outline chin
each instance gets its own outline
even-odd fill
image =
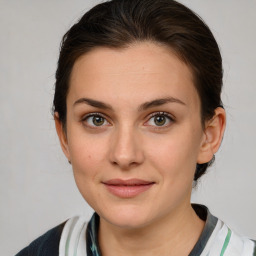
[[[101,218],[102,218],[107,222],[117,227],[122,228],[135,229],[144,227],[150,223],[153,218],[152,213],[152,211],[146,211],[145,207],[127,206],[123,207],[114,207],[110,209],[112,210],[106,211],[97,211]]]

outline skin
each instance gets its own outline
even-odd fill
[[[79,58],[75,63],[71,74],[70,89],[67,98],[67,115],[66,132],[64,131],[56,113],[55,121],[62,148],[68,160],[71,161],[77,185],[83,197],[100,216],[99,242],[103,255],[142,255],[188,255],[197,241],[203,229],[204,222],[198,218],[190,204],[193,177],[197,163],[204,163],[209,161],[220,145],[225,126],[225,113],[223,109],[217,107],[214,118],[205,122],[205,128],[202,127],[200,112],[200,99],[193,83],[193,76],[189,67],[185,64],[168,48],[147,42],[132,45],[124,49],[97,48]],[[134,197],[126,198],[121,198],[109,192],[103,182],[116,178],[125,180],[135,178],[153,182],[152,186],[144,192]],[[95,125],[93,117],[87,114],[100,113],[103,117],[99,126]],[[158,114],[166,122],[162,125],[158,125],[152,115]],[[109,108],[103,108],[103,103]],[[165,99],[160,102],[156,99]],[[156,104],[147,104],[153,101]]]

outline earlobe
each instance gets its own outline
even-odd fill
[[[223,108],[219,107],[215,109],[215,114],[213,118],[207,121],[205,125],[204,136],[201,146],[200,151],[198,158],[198,164],[200,164],[208,162],[212,159],[214,155],[218,150],[221,144],[225,129],[226,123],[226,116],[225,111]]]
[[[59,118],[59,116],[57,112],[55,112],[54,117],[55,122],[55,126],[59,139],[61,146],[62,149],[69,162],[70,162],[70,156],[69,152],[67,136],[65,131],[64,130],[63,125]]]

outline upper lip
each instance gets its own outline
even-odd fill
[[[124,186],[128,186],[143,185],[147,185],[155,183],[155,182],[139,179],[136,179],[132,178],[134,179],[125,179],[127,180],[119,179],[111,179],[104,182],[102,183],[108,185]]]

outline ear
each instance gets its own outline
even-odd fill
[[[59,139],[61,146],[62,149],[64,153],[68,160],[69,162],[70,160],[70,155],[69,150],[67,137],[66,132],[64,129],[63,125],[59,118],[59,115],[56,111],[54,114],[55,126]]]
[[[200,164],[206,163],[210,161],[218,150],[221,144],[225,129],[226,123],[226,116],[225,111],[223,108],[219,107],[215,109],[215,114],[213,118],[207,121],[206,120],[203,140],[200,148],[200,152],[198,156],[197,163]]]

